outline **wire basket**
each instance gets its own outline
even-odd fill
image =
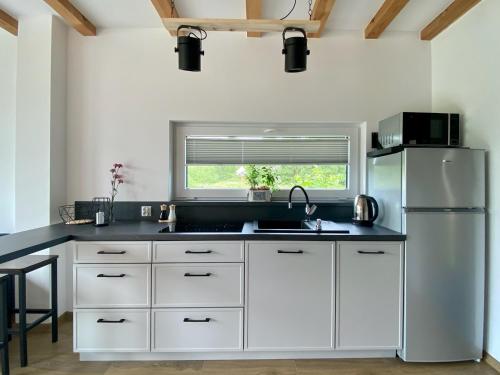
[[[88,212],[85,214],[82,213],[82,218],[77,218],[75,212],[75,205],[64,205],[59,207],[59,215],[62,220],[65,224],[75,225],[82,224],[88,224],[93,222],[94,220],[90,218],[93,212]]]

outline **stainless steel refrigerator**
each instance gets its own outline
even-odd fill
[[[397,354],[406,362],[444,362],[481,359],[483,349],[483,338],[485,263],[485,150],[445,148],[407,148],[402,151],[392,154],[368,159],[368,193],[376,198],[380,207],[380,217],[375,223],[407,234],[405,250],[404,322],[403,347]]]

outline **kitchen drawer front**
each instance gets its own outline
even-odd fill
[[[211,262],[244,262],[244,243],[241,241],[225,241],[221,242],[211,241],[162,241],[153,243],[153,262],[159,263],[164,262],[202,262],[206,263]]]
[[[78,264],[73,267],[74,303],[74,308],[84,308],[117,307],[121,308],[136,307],[150,307],[151,264],[133,264],[114,265],[116,264],[102,265]]]
[[[402,320],[403,270],[403,244],[399,242],[339,242],[337,250],[337,284],[336,291],[337,297],[336,326],[336,348],[348,350],[393,349],[400,349],[402,344]]]
[[[74,315],[73,339],[75,352],[145,352],[150,351],[150,309],[144,309],[128,310],[116,309],[89,310],[75,310]]]
[[[152,309],[152,352],[178,352],[237,351],[243,351],[243,309]]]
[[[243,264],[233,263],[198,263],[184,264],[153,264],[153,306],[158,307],[238,307],[243,306],[244,269]]]
[[[151,262],[151,242],[139,242],[133,241],[109,242],[75,242],[74,259],[74,263],[147,263]]]

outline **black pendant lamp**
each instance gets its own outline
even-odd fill
[[[282,54],[285,55],[285,72],[290,73],[294,73],[306,71],[307,67],[307,57],[310,53],[307,47],[307,38],[305,30],[300,28],[292,27],[286,27],[283,32],[283,47]],[[297,36],[293,37],[285,38],[285,34],[289,31],[295,31],[299,32],[303,34],[303,36]]]
[[[180,25],[177,30],[177,46],[174,51],[179,54],[178,65],[180,70],[191,71],[197,72],[201,71],[201,57],[204,53],[201,42],[205,39],[207,35],[205,31],[199,27],[186,25]],[[195,30],[199,32],[199,36],[190,31],[185,35],[179,35],[180,29]]]

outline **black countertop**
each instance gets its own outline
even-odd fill
[[[357,226],[347,223],[336,224],[336,229],[344,229],[349,230],[349,234],[315,233],[253,233],[254,223],[246,222],[241,233],[157,233],[167,225],[154,222],[132,222],[122,221],[103,227],[96,227],[92,225],[74,225],[56,224],[0,237],[0,263],[17,258],[54,246],[73,240],[84,241],[173,241],[248,240],[287,241],[291,240],[310,241],[402,241],[406,239],[406,235],[377,226],[369,228]]]

